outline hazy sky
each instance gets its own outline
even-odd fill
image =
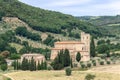
[[[56,11],[58,11],[66,14],[70,14],[74,16],[87,16],[89,15],[94,16],[109,15],[115,15],[120,14],[120,0],[18,0],[20,1],[36,7],[39,7],[45,9]]]

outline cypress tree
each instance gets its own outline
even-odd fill
[[[21,65],[21,69],[24,70],[29,70],[29,64],[27,59],[23,58],[22,64]]]
[[[35,71],[36,69],[36,63],[33,58],[32,56],[30,63],[30,71]]]
[[[73,68],[72,58],[71,57],[70,64],[71,68]]]
[[[81,56],[80,52],[77,52],[76,59],[77,63],[78,62],[81,60]]]
[[[41,65],[39,61],[38,60],[37,70],[41,70]]]
[[[41,65],[41,70],[44,70],[44,62],[42,60]]]
[[[44,62],[43,63],[43,70],[47,70],[47,65],[46,61]]]
[[[59,70],[65,67],[70,66],[71,62],[69,51],[68,49],[63,50],[65,51],[61,50],[58,54],[58,55],[51,64],[52,66],[55,70]]]
[[[65,49],[64,54],[64,67],[70,66],[70,57],[69,50],[67,49]]]
[[[15,71],[16,69],[16,65],[17,63],[15,59],[14,62],[13,61],[12,65],[14,68]]]
[[[90,46],[90,55],[91,57],[95,57],[96,55],[95,51],[95,47],[94,38],[92,36]]]
[[[18,62],[18,70],[22,69],[21,68],[21,64],[22,63]]]
[[[64,51],[62,50],[61,49],[59,54],[60,58],[59,56],[60,61],[59,59],[60,62],[58,63],[61,63],[64,67]]]
[[[37,70],[36,65],[36,61],[34,61],[34,71],[36,71]]]
[[[18,59],[16,62],[16,70],[18,70],[18,64],[19,66],[18,61]]]

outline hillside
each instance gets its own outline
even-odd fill
[[[34,53],[41,53],[48,57],[49,59],[50,55],[50,48],[54,46],[54,42],[64,40],[80,40],[80,32],[83,31],[89,33],[93,36],[96,37],[100,37],[104,36],[109,35],[105,29],[97,27],[86,21],[80,20],[70,15],[64,14],[59,12],[51,11],[46,10],[34,7],[28,5],[18,1],[19,0],[0,0],[0,52],[8,51],[11,53],[18,53],[22,54],[31,52]]]
[[[119,33],[120,29],[120,15],[115,15],[117,16],[89,16],[77,17],[81,20],[86,21],[91,23],[92,24],[93,24],[98,27],[101,28],[108,30],[110,34],[112,32],[113,35],[119,36],[120,32]]]
[[[18,1],[19,0],[0,0],[0,12],[2,16],[15,17],[17,17],[28,24],[32,29],[39,31],[46,32],[50,32],[59,34],[63,34],[67,31],[65,30],[70,30],[78,28],[79,29],[92,34],[93,35],[100,36],[102,35],[98,29],[96,28],[91,24],[87,22],[81,21],[77,19],[70,15],[63,14],[59,12],[51,11],[46,10],[34,7],[28,5]]]

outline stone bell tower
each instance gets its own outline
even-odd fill
[[[82,41],[85,45],[85,50],[89,52],[90,54],[90,34],[84,33],[86,32],[81,32],[81,43]]]

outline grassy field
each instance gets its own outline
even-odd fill
[[[71,76],[67,76],[66,77],[65,72],[64,70],[58,71],[32,71],[34,72],[26,71],[20,71],[6,74],[4,75],[9,76],[15,80],[84,80],[85,76],[90,73],[91,74],[95,75],[95,77],[96,75],[95,80],[120,80],[120,65],[112,65],[110,66],[105,66],[89,69],[91,70],[85,71],[73,71]]]
[[[2,74],[0,74],[0,80],[2,80]]]

